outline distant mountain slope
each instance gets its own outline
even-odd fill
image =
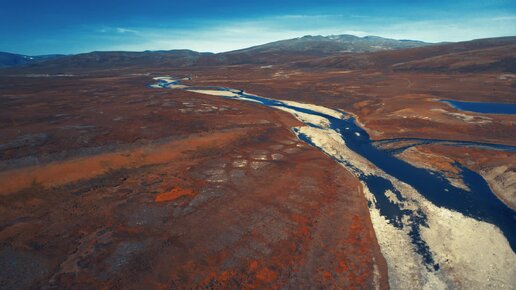
[[[31,67],[35,69],[41,68],[56,69],[104,69],[126,67],[140,67],[145,66],[154,67],[158,66],[162,67],[169,66],[186,66],[195,64],[196,60],[203,56],[211,55],[211,53],[202,53],[189,50],[171,50],[169,51],[153,51],[135,52],[113,51],[104,51],[87,53],[72,55],[49,61],[34,64]]]
[[[305,36],[298,38],[283,40],[269,43],[244,49],[217,54],[212,61],[221,64],[276,64],[307,59],[310,58],[328,56],[344,53],[357,53],[400,49],[424,46],[430,44],[420,41],[391,39],[374,36],[357,37],[357,36],[343,34],[345,35],[317,36]]]
[[[473,50],[461,52],[445,54],[407,62],[399,63],[392,65],[393,70],[418,71],[422,71],[433,72],[437,71],[442,72],[451,71],[472,72],[489,71],[494,70],[498,71],[516,73],[516,41],[514,44]]]
[[[398,40],[373,36],[358,37],[358,36],[343,34],[344,35],[316,36],[309,35],[298,38],[283,40],[226,53],[226,54],[247,53],[258,53],[291,52],[320,55],[325,54],[332,54],[344,52],[367,52],[407,48],[424,46],[430,44],[421,41],[405,40]]]
[[[375,69],[384,70],[431,71],[473,71],[492,70],[513,72],[515,64],[516,37],[503,37],[452,43],[430,44],[417,41],[387,39],[378,37],[358,37],[350,35],[340,35],[336,36],[309,36],[270,43],[245,49],[216,54],[210,53],[203,53],[187,50],[128,52],[121,51],[95,52],[57,57],[45,61],[41,58],[32,61],[29,57],[4,53],[5,63],[18,66],[2,70],[8,73],[63,73],[81,71],[95,71],[132,68],[154,68],[204,66],[245,65],[287,65],[306,68]]]
[[[11,53],[4,52],[0,52],[0,68],[3,67],[10,67],[27,65],[29,64],[51,59],[55,58],[62,57],[62,55],[50,55],[34,56],[30,56]]]
[[[21,65],[28,63],[28,56],[3,52],[0,52],[0,67],[7,67]]]
[[[66,56],[46,62],[40,62],[28,61],[32,57],[18,55],[17,60],[11,59],[10,63],[30,64],[31,68],[41,73],[46,69],[56,70],[83,69],[103,69],[140,66],[159,67],[171,66],[182,67],[195,65],[200,66],[243,64],[278,64],[318,57],[338,54],[344,52],[350,52],[357,53],[361,52],[378,51],[423,46],[429,44],[419,41],[390,39],[373,36],[359,37],[351,35],[334,35],[332,36],[308,36],[269,43],[262,45],[239,50],[215,54],[209,53],[201,53],[189,50],[152,51],[138,52],[111,51],[107,52],[95,52]]]
[[[310,59],[293,63],[293,65],[302,67],[325,68],[362,69],[370,68],[381,69],[432,71],[439,70],[460,70],[464,71],[471,70],[494,69],[504,71],[512,70],[508,66],[514,61],[516,45],[516,37],[501,37],[495,38],[481,39],[463,42],[439,44],[414,48],[366,53],[356,54],[346,53],[342,54]]]

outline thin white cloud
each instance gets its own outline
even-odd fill
[[[129,33],[136,34],[140,32],[138,30],[121,27],[114,27],[104,26],[99,29],[94,29],[94,31],[99,32],[105,34],[110,34],[114,33],[121,34],[127,34]]]
[[[116,32],[124,34],[122,33],[138,33],[138,31],[136,30],[126,28],[118,27],[116,28]]]

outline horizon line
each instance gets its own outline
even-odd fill
[[[74,53],[59,53],[37,54],[23,54],[15,52],[0,50],[0,53],[5,53],[23,56],[26,57],[35,57],[56,55],[69,56],[99,52],[129,52],[133,53],[156,52],[185,51],[189,51],[199,53],[216,54],[220,54],[247,49],[285,40],[289,40],[298,39],[309,36],[313,37],[320,36],[324,37],[348,35],[349,36],[354,36],[359,38],[374,37],[378,37],[386,39],[401,41],[412,41],[425,43],[431,45],[435,45],[451,43],[458,43],[486,39],[516,37],[516,35],[494,36],[490,37],[476,38],[458,41],[451,41],[429,42],[416,39],[394,38],[385,37],[377,35],[368,35],[360,36],[352,34],[345,33],[341,34],[331,34],[325,35],[319,34],[313,35],[309,34],[297,37],[291,38],[278,39],[273,41],[266,42],[261,44],[243,47],[241,48],[218,52],[194,50],[189,48],[154,49],[136,50],[93,50]]]

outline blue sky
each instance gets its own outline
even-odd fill
[[[133,51],[189,48],[198,51],[219,52],[242,48],[282,39],[298,37],[305,35],[355,34],[360,36],[375,35],[400,39],[414,39],[432,42],[469,40],[479,38],[516,35],[516,0],[472,0],[424,1],[418,0],[382,1],[362,0],[358,1],[266,0],[255,1],[161,0],[154,1],[106,0],[0,0],[0,50],[32,55],[59,53],[77,53],[98,50],[129,50]]]

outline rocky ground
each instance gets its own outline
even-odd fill
[[[145,88],[149,78],[140,76],[100,77],[89,76],[62,78],[10,78],[1,80],[1,121],[0,260],[0,289],[42,288],[75,289],[107,288],[172,289],[196,288],[328,288],[338,285],[344,288],[387,288],[387,268],[376,239],[360,184],[350,173],[321,152],[298,141],[290,128],[300,123],[287,113],[273,111],[258,105],[180,91],[167,91]]]

